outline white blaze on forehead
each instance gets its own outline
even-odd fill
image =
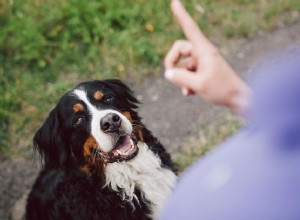
[[[124,130],[126,133],[131,134],[132,132],[132,126],[131,124],[125,116],[117,111],[108,109],[104,110],[97,109],[94,105],[93,106],[89,100],[88,100],[86,92],[82,90],[76,89],[75,91],[74,89],[74,94],[81,100],[85,103],[92,118],[91,119],[91,134],[95,139],[97,141],[98,145],[102,151],[107,152],[109,152],[114,146],[117,140],[116,139],[113,134],[107,134],[102,131],[100,126],[100,122],[103,117],[110,113],[114,113],[118,115],[122,120],[121,126]]]

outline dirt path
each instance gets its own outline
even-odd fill
[[[148,127],[160,140],[170,152],[175,151],[182,141],[188,137],[197,135],[201,116],[201,123],[208,124],[213,123],[224,116],[224,109],[217,107],[213,107],[205,103],[198,97],[183,97],[178,89],[167,82],[161,77],[149,77],[140,85],[132,85],[139,99],[144,103],[141,107],[140,111],[145,123]],[[27,194],[39,170],[38,166],[30,160],[21,159],[15,160],[0,157],[0,220],[11,219],[22,219]],[[269,33],[264,33],[252,40],[240,40],[231,42],[221,49],[235,69],[244,76],[246,71],[255,63],[267,54],[275,50],[290,47],[296,44],[300,45],[300,22],[298,24]]]

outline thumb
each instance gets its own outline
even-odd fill
[[[171,68],[173,69],[167,69],[165,72],[165,78],[171,82],[181,87],[189,89],[193,91],[195,91],[199,86],[199,75],[198,75],[195,73],[185,69],[175,68]]]

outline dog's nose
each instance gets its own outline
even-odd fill
[[[114,113],[109,113],[100,120],[100,126],[103,132],[107,133],[118,132],[121,124],[121,120],[120,116]]]

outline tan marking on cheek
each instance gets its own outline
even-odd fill
[[[96,141],[91,135],[86,141],[84,144],[83,149],[83,154],[86,163],[81,167],[81,171],[87,174],[87,175],[91,175],[93,173],[98,172],[101,170],[103,171],[106,165],[100,158],[94,157],[96,156],[92,154],[92,149],[98,146]]]
[[[77,104],[74,104],[73,108],[74,112],[77,112],[85,110],[84,109],[83,105],[79,103],[75,103]]]
[[[133,127],[134,133],[137,139],[142,142],[144,141],[142,129],[144,128],[140,125],[133,125]],[[131,112],[125,111],[127,112],[122,112],[123,115],[131,122],[132,122],[132,117],[130,113]]]
[[[130,112],[123,112],[122,114],[130,121],[132,121],[132,118]]]
[[[93,137],[89,137],[84,144],[83,149],[83,154],[85,158],[93,156],[92,155],[92,148],[97,147],[97,143],[95,139]]]
[[[87,164],[81,167],[81,171],[85,173],[89,176],[91,175],[91,171],[89,166]]]
[[[102,92],[98,91],[96,91],[93,96],[95,100],[99,101],[103,98],[104,94]]]
[[[139,141],[144,142],[143,134],[142,129],[144,128],[140,125],[135,125],[133,126],[134,132],[134,133],[136,137]]]

